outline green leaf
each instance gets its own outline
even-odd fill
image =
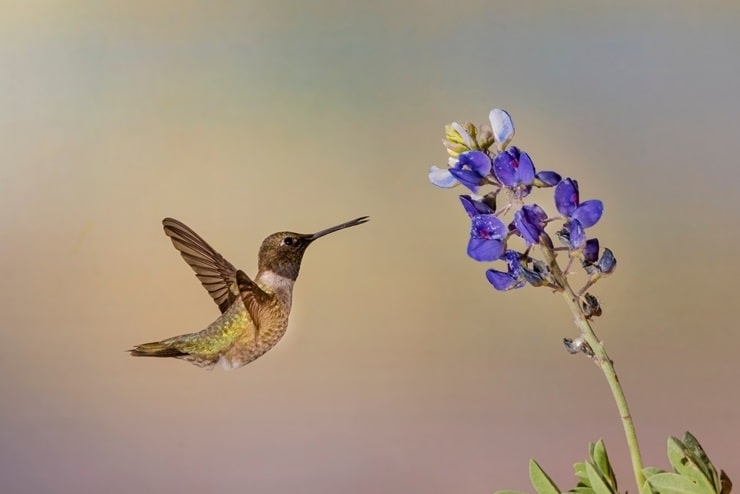
[[[640,485],[639,493],[642,494],[656,494],[656,492],[652,487],[648,481],[645,481],[641,487]]]
[[[701,461],[695,457],[694,452],[689,449],[676,438],[670,437],[668,440],[668,458],[675,472],[696,483],[701,492],[709,494],[718,493],[717,487],[713,484],[713,480],[706,466],[704,468],[697,462]]]
[[[593,463],[597,470],[609,485],[612,492],[617,492],[617,482],[607,454],[604,442],[602,440],[598,440],[592,448],[590,445],[590,453]]]
[[[586,466],[589,481],[595,493],[596,494],[618,494],[612,488],[609,484],[599,472],[594,464],[589,461]]]
[[[707,477],[713,484],[715,491],[719,491],[720,479],[718,474],[699,442],[688,430],[684,435],[683,440],[683,444],[697,464],[704,472]]]
[[[583,486],[579,486],[575,488],[567,492],[577,494],[595,494],[592,488],[590,487]]]
[[[657,494],[655,490],[653,489],[651,484],[649,482],[645,481],[639,490],[639,494]]]
[[[531,459],[530,461],[529,468],[530,480],[534,488],[538,494],[560,494],[560,490],[556,485],[542,469],[535,460]]]
[[[574,465],[575,475],[579,478],[579,482],[578,486],[590,487],[590,484],[588,480],[588,475],[586,469],[585,462],[579,462]]]
[[[687,478],[675,473],[666,472],[653,475],[649,478],[648,482],[653,489],[661,494],[704,494],[697,484]]]
[[[648,479],[652,476],[656,474],[663,473],[665,473],[665,471],[659,468],[653,467],[647,467],[643,468],[642,472],[646,479]]]

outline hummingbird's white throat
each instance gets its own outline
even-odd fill
[[[274,292],[291,292],[294,286],[295,280],[281,276],[267,269],[266,271],[260,272],[256,279],[258,283],[268,288]]]

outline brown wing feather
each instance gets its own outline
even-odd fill
[[[236,278],[236,268],[197,234],[183,223],[172,218],[164,218],[163,223],[164,231],[183,258],[194,271],[197,277],[219,307],[223,314],[238,296],[233,289]]]
[[[271,295],[264,291],[241,270],[237,270],[235,277],[240,294],[246,308],[255,325],[256,329],[259,330],[259,323],[260,319],[257,314],[259,307],[263,307],[267,305]]]

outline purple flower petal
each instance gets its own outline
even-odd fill
[[[599,270],[604,274],[609,274],[613,272],[616,266],[617,261],[612,252],[609,248],[605,248],[602,256],[598,263]]]
[[[537,287],[545,285],[547,281],[545,277],[545,273],[535,270],[526,268],[526,267],[521,266],[522,281],[523,281],[533,286]]]
[[[516,147],[513,147],[508,150],[498,153],[495,157],[493,163],[493,171],[496,178],[504,185],[508,187],[513,187],[517,185],[517,180],[516,165],[515,164],[518,159],[518,151]]]
[[[458,182],[448,169],[442,169],[436,166],[432,166],[429,173],[429,179],[432,184],[438,187],[445,188],[450,188],[458,185]]]
[[[499,146],[500,149],[504,149],[510,140],[514,137],[515,131],[513,122],[509,114],[504,110],[496,108],[489,113],[489,118],[495,141]]]
[[[517,172],[518,180],[519,184],[530,185],[534,182],[535,174],[535,168],[533,163],[529,155],[525,152],[521,152],[518,162],[518,167]]]
[[[517,278],[519,277],[521,264],[520,265],[520,260],[521,254],[513,250],[508,250],[503,254],[503,259],[506,261],[509,274]]]
[[[597,238],[593,238],[586,241],[585,246],[583,252],[584,260],[588,263],[592,264],[597,262],[599,250],[600,249],[599,242]]]
[[[603,202],[599,200],[587,200],[579,206],[576,209],[572,214],[572,218],[577,220],[584,228],[588,228],[596,224],[603,214]]]
[[[467,213],[470,218],[480,214],[493,214],[494,212],[489,206],[482,202],[474,199],[467,195],[461,195],[459,197],[463,206]]]
[[[472,217],[471,228],[471,237],[483,239],[494,239],[499,240],[505,237],[507,232],[507,228],[502,221],[492,214],[480,214]]]
[[[579,204],[579,194],[577,181],[567,178],[560,181],[555,188],[554,195],[555,204],[558,211],[563,215],[567,217],[571,216]]]
[[[538,244],[540,236],[543,232],[547,215],[545,211],[535,203],[534,205],[526,205],[516,212],[514,218],[514,222],[517,229],[528,245]]]
[[[500,272],[493,269],[486,270],[486,277],[496,290],[503,291],[509,290],[517,281],[514,277],[507,273]]]
[[[551,187],[557,185],[561,180],[561,176],[553,171],[540,171],[535,176],[534,185],[541,187]]]
[[[504,185],[511,188],[523,185],[528,186],[534,182],[535,172],[534,164],[528,154],[520,151],[517,147],[512,147],[507,150],[498,153],[494,159],[493,166],[494,176]]]
[[[586,240],[585,231],[578,220],[574,220],[568,223],[569,231],[569,237],[570,249],[575,250],[579,249],[585,244]]]
[[[499,240],[494,240],[481,238],[471,237],[468,243],[467,252],[468,256],[477,261],[482,262],[489,262],[497,260],[504,253],[504,243]]]
[[[463,167],[467,166],[471,170],[484,177],[491,172],[491,161],[487,154],[481,151],[469,151],[460,155],[458,159],[458,166]]]
[[[525,280],[521,279],[521,273],[520,254],[512,250],[507,250],[502,257],[507,263],[508,273],[498,271],[494,269],[490,269],[486,272],[486,276],[490,283],[498,290],[506,290],[519,288],[525,284]]]
[[[452,176],[465,186],[470,189],[473,193],[477,193],[482,182],[482,177],[474,171],[461,169],[456,169],[452,168],[448,170]]]

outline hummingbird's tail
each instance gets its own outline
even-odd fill
[[[135,346],[134,348],[129,351],[132,356],[155,357],[179,357],[187,354],[163,342],[152,342]]]

